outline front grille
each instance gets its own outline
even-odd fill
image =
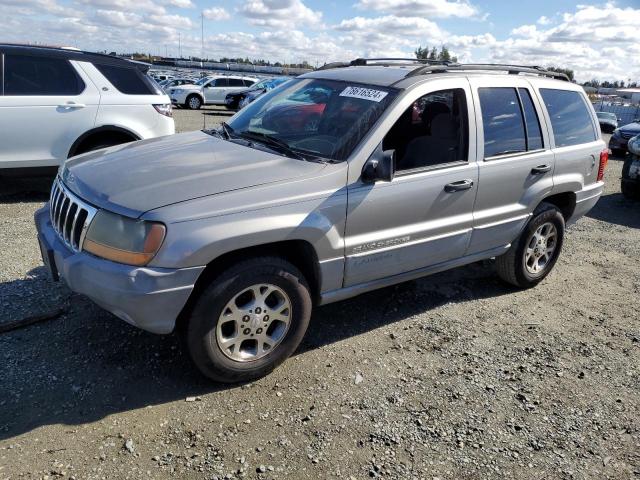
[[[50,198],[50,218],[52,226],[63,242],[71,249],[76,252],[80,251],[88,228],[98,209],[96,209],[78,198],[65,187],[58,177],[56,178],[53,185]]]

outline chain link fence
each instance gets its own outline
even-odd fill
[[[640,119],[640,104],[632,105],[621,105],[606,101],[601,101],[593,103],[596,112],[607,112],[615,114],[618,118],[618,125],[623,126],[632,122],[637,119]]]

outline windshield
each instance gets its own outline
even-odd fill
[[[209,80],[209,77],[204,77],[202,78],[196,82],[195,81],[195,85],[201,86]]]
[[[611,119],[616,120],[617,118],[615,114],[606,112],[596,112],[598,117],[601,118]]]
[[[355,84],[339,81],[311,79],[296,79],[262,96],[242,110],[230,120],[228,124],[236,135],[250,137],[261,136],[276,140],[299,154],[339,161],[346,159],[396,96],[396,90],[383,87]]]

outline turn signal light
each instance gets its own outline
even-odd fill
[[[608,150],[604,149],[600,154],[600,160],[597,178],[597,181],[603,181],[606,165],[607,167],[609,152],[608,154]]]

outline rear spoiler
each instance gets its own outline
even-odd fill
[[[150,63],[133,60],[127,60],[127,62],[134,64],[135,67],[143,73],[146,74],[151,67],[152,66]]]

